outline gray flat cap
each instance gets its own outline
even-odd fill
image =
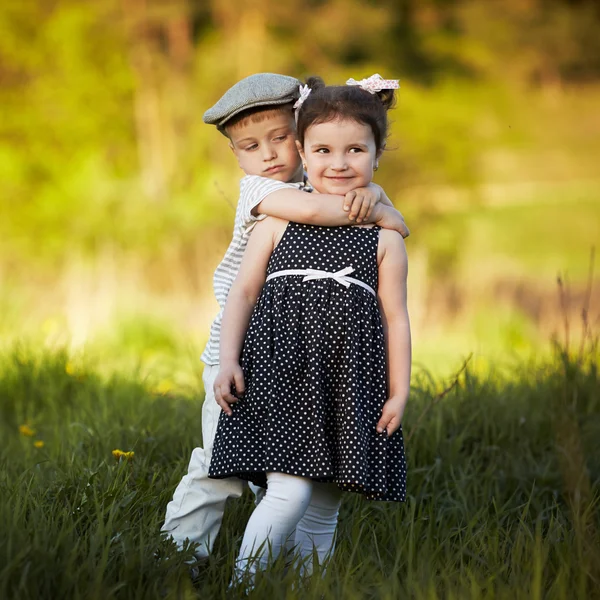
[[[205,112],[203,116],[204,123],[216,125],[221,130],[227,121],[240,112],[254,107],[284,104],[298,99],[300,81],[292,77],[270,73],[260,73],[249,76],[232,86],[219,100],[216,104]]]

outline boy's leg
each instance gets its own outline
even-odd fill
[[[165,521],[161,530],[170,534],[181,549],[186,540],[199,544],[195,551],[197,558],[207,557],[211,551],[216,536],[220,528],[227,498],[241,496],[245,484],[238,478],[216,479],[209,479],[208,474],[215,435],[221,410],[214,398],[213,384],[220,367],[206,365],[203,374],[205,398],[202,410],[202,418],[203,448],[195,448],[192,453],[187,473],[182,479],[175,491],[172,501],[167,505]]]

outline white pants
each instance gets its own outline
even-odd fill
[[[268,488],[264,497],[251,516],[247,525],[236,565],[234,580],[243,581],[251,588],[254,583],[254,578],[257,570],[264,570],[271,560],[275,560],[284,549],[297,552],[301,560],[301,570],[304,575],[311,575],[313,568],[313,551],[316,551],[319,563],[324,564],[334,550],[335,540],[335,533],[341,499],[341,492],[335,484],[316,483],[309,479],[280,473],[267,473]]]
[[[210,366],[205,365],[203,375],[205,398],[202,410],[202,431],[204,448],[194,448],[190,459],[187,473],[178,485],[171,500],[167,506],[165,520],[161,530],[170,534],[180,549],[188,541],[198,545],[194,553],[200,559],[209,556],[222,522],[226,500],[231,497],[240,497],[246,484],[238,478],[210,479],[208,474],[214,441],[221,409],[215,401],[213,385],[219,370],[219,365]],[[325,484],[314,484],[314,504],[305,509],[288,533],[288,543],[292,546],[298,546],[303,556],[312,554],[313,541],[321,563],[325,559],[327,552],[322,552],[319,548],[333,549],[337,509],[334,517],[331,511],[322,512],[320,508],[330,504],[320,491],[329,489]],[[255,514],[267,514],[273,501],[277,504],[277,483],[273,491],[269,482],[270,501],[260,513],[254,512],[251,519],[256,519]],[[263,489],[250,485],[256,496],[257,505],[266,494]],[[303,490],[296,500],[301,499],[303,503],[309,504],[310,495],[305,484]],[[293,478],[302,481],[307,481],[312,490],[312,481],[299,478]],[[291,535],[297,524],[297,534]]]
[[[195,552],[198,558],[207,557],[211,551],[213,544],[221,525],[226,500],[230,497],[240,497],[246,484],[237,478],[217,479],[209,479],[208,474],[216,430],[221,409],[215,401],[213,385],[219,370],[219,365],[205,365],[203,375],[205,398],[202,410],[202,432],[204,448],[195,448],[192,453],[187,472],[175,490],[173,498],[167,506],[165,520],[161,530],[169,533],[181,549],[187,540],[199,545]]]

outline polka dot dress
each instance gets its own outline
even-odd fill
[[[346,287],[332,278],[303,281],[304,275],[287,275],[267,280],[252,316],[242,352],[242,363],[246,384],[246,395],[232,407],[232,417],[221,414],[215,440],[209,474],[214,478],[236,476],[266,487],[266,472],[279,472],[335,483],[343,490],[361,493],[373,500],[404,501],[406,492],[406,463],[401,429],[389,437],[375,431],[387,395],[384,336],[377,299],[369,290],[355,284]],[[322,227],[289,223],[269,262],[267,275],[284,270],[311,268],[335,273],[350,266],[355,269],[350,276],[377,290],[377,250],[380,229],[356,227]]]

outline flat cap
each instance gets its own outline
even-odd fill
[[[270,73],[260,73],[249,76],[235,84],[218,100],[216,104],[206,111],[203,116],[204,123],[216,125],[220,130],[234,116],[243,111],[254,107],[284,104],[298,99],[301,82],[293,77]]]

